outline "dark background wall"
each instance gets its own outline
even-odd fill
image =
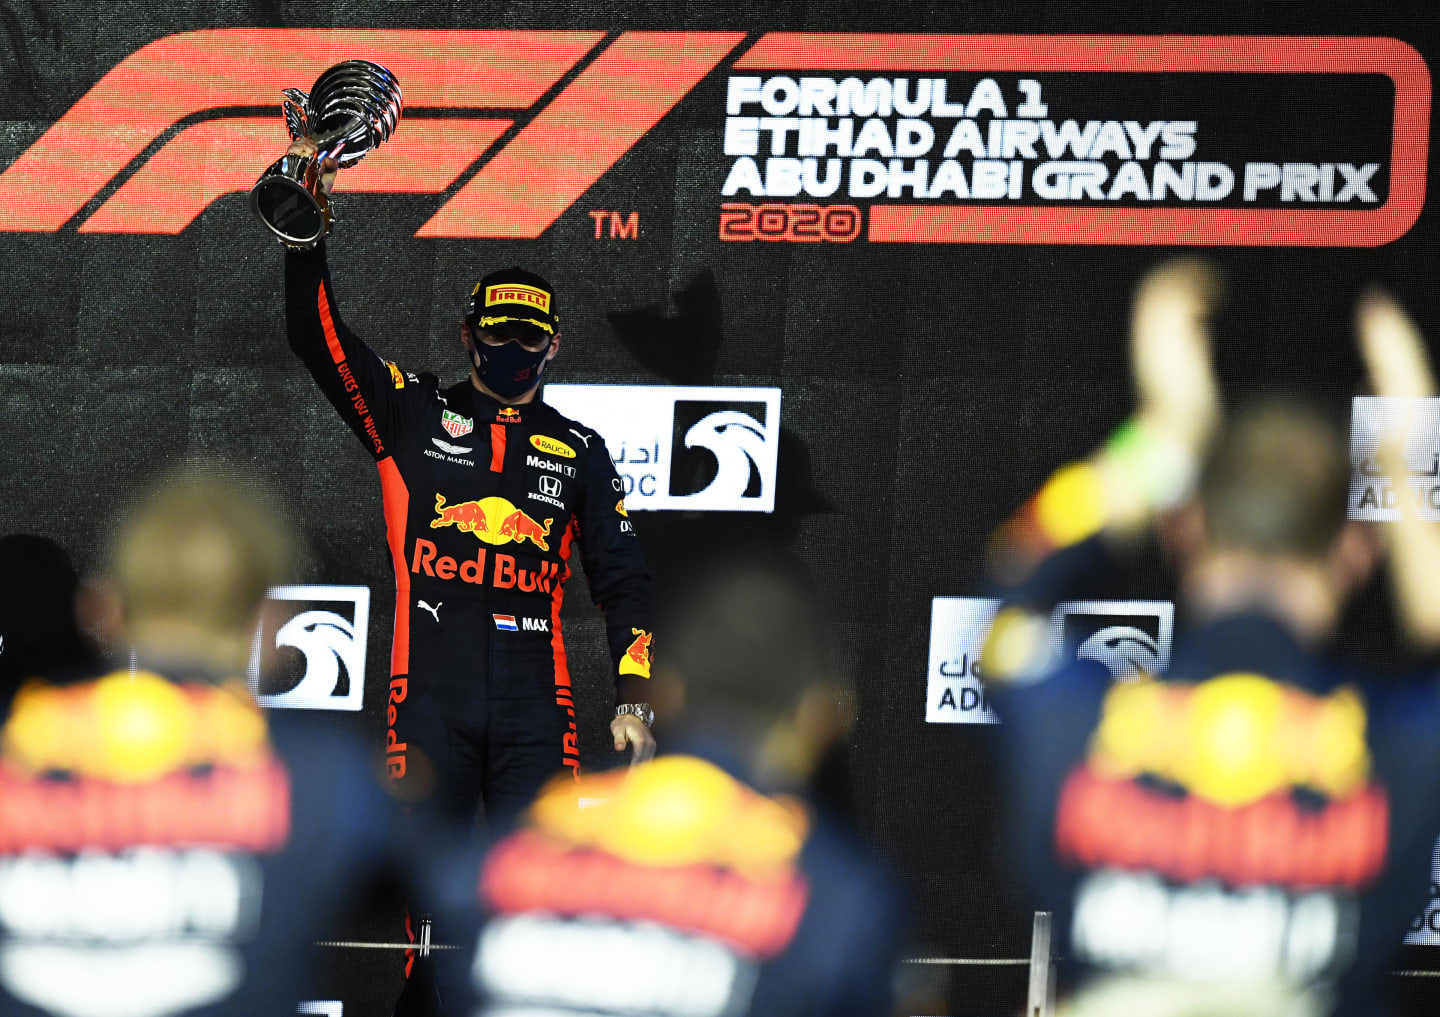
[[[1169,246],[1023,243],[730,243],[718,239],[719,209],[723,185],[733,159],[721,154],[729,66],[767,31],[1387,36],[1405,41],[1431,67],[1440,55],[1440,27],[1430,3],[1289,4],[861,3],[524,4],[412,3],[44,3],[0,2],[0,168],[9,167],[119,61],[153,40],[200,28],[591,29],[611,34],[639,30],[724,30],[744,33],[737,46],[536,239],[417,238],[414,233],[494,156],[485,154],[442,194],[344,194],[331,259],[346,320],[389,359],[455,379],[465,371],[456,333],[465,293],[485,270],[519,261],[549,276],[564,301],[567,343],[554,378],[572,383],[757,385],[783,389],[778,495],[774,514],[637,513],[634,521],[663,592],[698,554],[730,541],[771,541],[812,568],[834,619],[834,664],[860,692],[852,764],[861,824],[914,894],[919,940],[944,956],[1021,956],[1029,950],[1029,913],[999,872],[990,728],[923,723],[931,598],[986,593],[980,562],[987,533],[1056,465],[1093,447],[1131,409],[1123,328],[1132,284]],[[161,149],[153,144],[57,229],[0,232],[0,532],[37,531],[62,541],[84,567],[94,567],[105,520],[128,488],[159,463],[181,458],[251,467],[278,484],[303,523],[314,553],[302,581],[365,584],[374,591],[365,711],[335,720],[379,740],[392,590],[374,467],[284,348],[279,252],[236,192],[219,198],[179,234],[85,232],[82,224]],[[1234,283],[1216,351],[1228,398],[1281,389],[1306,391],[1343,414],[1360,376],[1347,322],[1359,287],[1379,280],[1399,294],[1431,335],[1440,334],[1436,211],[1428,198],[1414,223],[1384,246],[1303,245],[1315,230],[1299,217],[1290,240],[1209,248]],[[1388,78],[1133,76],[997,72],[1009,100],[1018,76],[1045,82],[1053,118],[1199,119],[1201,158],[1384,162],[1374,181],[1381,201],[1389,194],[1392,86]],[[578,590],[566,601],[566,623],[580,688],[584,764],[609,766],[600,618]],[[1383,660],[1394,656],[1382,598],[1372,595],[1348,621],[1341,651]],[[1019,975],[977,978],[956,1012],[1001,1011],[1024,992]],[[639,213],[636,239],[596,237],[592,209]],[[36,203],[84,163],[56,162],[27,185]],[[174,89],[192,88],[212,71],[203,60],[163,69]],[[1126,595],[1166,596],[1163,573],[1145,571]],[[280,152],[237,149],[249,180]],[[187,121],[279,112],[243,102]],[[0,216],[9,221],[29,197],[0,190]],[[306,77],[273,85],[305,87],[328,62],[322,54]],[[370,992],[354,991],[346,1012],[368,1012]],[[850,67],[808,72],[843,78]],[[522,124],[548,101],[515,115]],[[1435,158],[1422,148],[1424,179]]]

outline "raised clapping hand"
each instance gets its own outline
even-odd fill
[[[1440,526],[1422,518],[1408,495],[1410,484],[1403,449],[1414,417],[1408,412],[1401,417],[1402,426],[1386,436],[1378,454],[1398,496],[1400,519],[1381,528],[1389,544],[1392,582],[1399,616],[1408,636],[1423,649],[1440,648]],[[1357,339],[1373,391],[1379,396],[1397,398],[1430,398],[1437,390],[1422,335],[1399,304],[1381,290],[1370,290],[1361,298],[1356,311]]]
[[[1143,278],[1136,290],[1131,319],[1131,357],[1140,415],[1149,424],[1199,459],[1220,421],[1221,409],[1218,389],[1211,363],[1209,318],[1221,298],[1223,287],[1218,269],[1197,258],[1181,258],[1162,263]]]

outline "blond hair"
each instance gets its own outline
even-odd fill
[[[218,473],[186,469],[161,478],[139,496],[114,532],[110,554],[110,571],[127,625],[178,622],[219,635],[235,634],[251,625],[269,587],[288,581],[293,566],[296,543],[291,526],[256,482],[242,482]]]

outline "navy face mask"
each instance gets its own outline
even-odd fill
[[[517,341],[512,340],[498,346],[489,345],[476,338],[474,342],[476,371],[481,382],[492,391],[503,398],[512,398],[526,392],[537,384],[547,362],[546,356],[551,346],[551,340],[538,350],[527,350]]]

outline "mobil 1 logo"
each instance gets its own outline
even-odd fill
[[[780,390],[776,388],[552,385],[546,387],[545,400],[562,413],[600,431],[617,470],[627,510],[750,511],[773,512],[780,431]]]
[[[262,707],[354,711],[362,709],[369,615],[370,591],[367,586],[279,586],[268,591],[265,611],[254,638],[247,682]]]
[[[1162,674],[1168,669],[1173,629],[1173,604],[1167,601],[1077,601],[1058,604],[1052,612],[1049,638],[1054,666],[1071,659],[1092,659],[1104,665],[1116,680],[1133,680],[1141,674]],[[999,718],[986,702],[980,658],[985,638],[1001,603],[991,598],[939,597],[933,599],[927,687],[926,721],[930,723],[999,723]]]

